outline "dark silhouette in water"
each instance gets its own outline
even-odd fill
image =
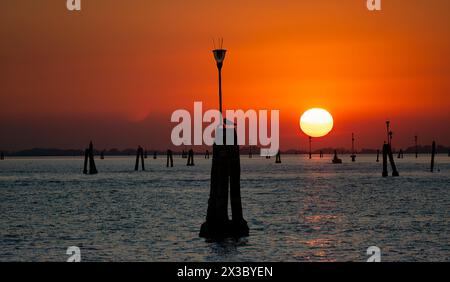
[[[104,159],[105,150],[102,150],[101,154],[100,155],[100,159],[104,160],[102,159]]]
[[[432,143],[431,163],[431,167],[430,169],[433,174],[434,171],[435,161],[436,147],[436,143],[434,140]]]
[[[252,147],[250,144],[249,151],[249,158],[252,158]],[[450,157],[450,152],[449,155]]]
[[[187,158],[187,154],[185,150],[183,150],[182,152],[182,156],[183,160],[185,158]]]
[[[142,147],[140,146],[139,145],[136,154],[135,171],[138,171],[139,167],[139,160],[140,158],[141,162],[142,171],[145,171],[144,158],[144,151]]]
[[[319,153],[319,158],[323,158],[324,154],[323,156],[323,152],[321,149]]]
[[[147,159],[148,157],[148,153],[146,149],[144,152],[144,159]]]
[[[229,237],[237,238],[249,235],[249,229],[247,223],[243,218],[242,207],[240,192],[240,160],[239,147],[237,144],[237,138],[236,133],[233,129],[234,141],[233,145],[226,145],[226,129],[224,125],[223,130],[224,145],[219,145],[213,144],[213,154],[211,174],[210,196],[209,196],[206,222],[202,224],[200,232],[200,237],[217,240],[220,240]],[[213,51],[219,73],[219,108],[221,114],[222,112],[221,71],[226,52],[224,49],[218,49]],[[230,195],[232,218],[231,222],[228,216],[228,187],[230,187]]]
[[[242,207],[240,192],[240,158],[238,145],[219,145],[213,144],[213,154],[211,176],[210,196],[209,196],[206,222],[201,226],[200,237],[212,239],[221,239],[229,237],[237,238],[249,235],[249,229],[247,223],[243,218]],[[232,217],[231,222],[228,217],[228,186],[230,186],[230,194]]]
[[[279,150],[276,155],[276,163],[281,163],[281,154]]]
[[[404,154],[402,149],[400,149],[400,150],[397,157],[399,159],[403,159],[404,158]]]
[[[157,151],[154,151],[153,158],[153,159],[157,159]]]
[[[171,150],[169,148],[167,151],[167,162],[166,167],[169,167],[169,163],[171,168],[172,166],[173,168],[173,154]]]
[[[188,155],[187,166],[192,166],[196,165],[194,163],[194,152],[191,148],[188,152]]]
[[[207,150],[206,149],[205,155],[205,159],[209,159],[210,157],[209,151]]]
[[[388,175],[387,165],[388,157],[392,168],[392,176],[396,177],[399,176],[399,172],[398,172],[395,164],[393,155],[390,144],[384,144],[383,147],[383,171],[382,175],[383,177],[387,177]]]
[[[342,162],[342,160],[338,158],[336,149],[334,152],[334,156],[332,160],[332,163],[335,164],[341,164]]]
[[[383,169],[382,176],[387,178],[388,174],[387,167],[387,163],[388,157],[392,168],[392,176],[396,177],[399,176],[399,172],[397,170],[394,160],[392,149],[392,139],[393,133],[390,129],[390,121],[386,121],[388,143],[383,145]]]
[[[418,137],[416,134],[415,139],[415,158],[418,158]]]
[[[352,155],[350,156],[353,163],[354,162],[356,161],[356,156],[354,146],[354,142],[355,140],[353,132],[352,134]]]
[[[92,141],[91,141],[88,148],[85,151],[85,156],[83,173],[86,174],[97,174],[98,172],[95,165],[94,158],[94,152],[93,145]],[[87,167],[89,162],[89,171]]]
[[[0,152],[0,160],[4,160],[5,158],[4,153],[2,152]]]
[[[310,135],[309,140],[309,159],[312,159],[312,138]]]
[[[376,162],[379,162],[380,151],[381,150],[377,149],[377,157]]]

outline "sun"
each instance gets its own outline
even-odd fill
[[[303,132],[307,135],[311,137],[322,137],[328,134],[332,130],[333,126],[333,118],[329,112],[323,109],[319,108],[312,108],[303,113],[300,119],[300,126]]]

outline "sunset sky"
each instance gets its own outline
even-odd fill
[[[213,38],[224,37],[224,46],[228,51],[223,70],[224,109],[279,109],[281,121],[281,150],[307,148],[308,138],[300,131],[299,118],[305,110],[315,107],[325,108],[333,115],[335,127],[328,136],[315,140],[315,146],[351,147],[351,132],[355,133],[358,149],[380,147],[385,139],[385,119],[391,119],[394,135],[394,147],[413,146],[415,133],[419,135],[419,142],[428,145],[433,139],[442,145],[450,145],[450,0],[383,0],[382,12],[368,12],[365,0],[266,1],[262,0],[191,1],[181,0],[154,1],[142,0],[82,0],[82,12],[67,12],[65,0],[42,1],[30,0],[1,0],[0,5],[0,137],[0,150],[15,150],[35,147],[82,148],[92,139],[97,148],[133,148],[140,144],[149,148],[166,149],[170,145],[171,115],[174,110],[184,108],[192,111],[194,101],[203,101],[205,108],[217,108],[217,72],[212,54]]]

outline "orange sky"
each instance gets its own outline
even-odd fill
[[[323,107],[331,112],[335,120],[335,128],[329,136],[316,141],[316,146],[351,146],[351,132],[355,132],[360,147],[378,147],[384,140],[384,121],[388,118],[392,120],[396,146],[411,146],[416,133],[427,145],[433,139],[444,145],[450,144],[449,122],[450,94],[450,1],[442,0],[427,1],[383,0],[383,12],[368,12],[364,0],[264,1],[195,1],[176,0],[162,1],[133,0],[83,1],[81,13],[66,11],[65,1],[3,0],[0,4],[0,93],[2,109],[0,115],[0,149],[18,149],[34,147],[79,148],[92,138],[99,147],[134,147],[138,144],[165,149],[170,139],[170,114],[178,108],[192,109],[194,101],[203,101],[206,108],[217,107],[217,74],[211,51],[213,38],[224,37],[224,47],[229,50],[223,69],[224,107],[234,109],[279,109],[281,118],[281,149],[307,147],[307,139],[300,132],[298,120],[303,111],[312,107]]]

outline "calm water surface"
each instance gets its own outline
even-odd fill
[[[206,217],[211,161],[196,156],[196,167],[185,167],[185,160],[175,156],[175,168],[165,168],[165,158],[146,159],[147,172],[134,172],[134,157],[96,159],[99,175],[88,176],[81,174],[83,162],[82,158],[10,158],[0,162],[0,261],[65,261],[68,257],[65,253],[69,246],[80,246],[83,261],[365,261],[367,247],[374,245],[381,248],[383,261],[450,261],[450,158],[442,155],[437,158],[439,172],[429,173],[429,156],[423,156],[417,160],[411,156],[396,160],[401,176],[397,178],[381,178],[381,163],[376,163],[374,156],[358,156],[357,163],[351,163],[348,156],[343,156],[345,163],[341,165],[330,165],[330,158],[308,160],[303,156],[282,156],[282,164],[276,165],[272,159],[242,157],[242,197],[245,217],[249,224],[251,236],[236,242],[210,243],[198,237],[199,228]]]

